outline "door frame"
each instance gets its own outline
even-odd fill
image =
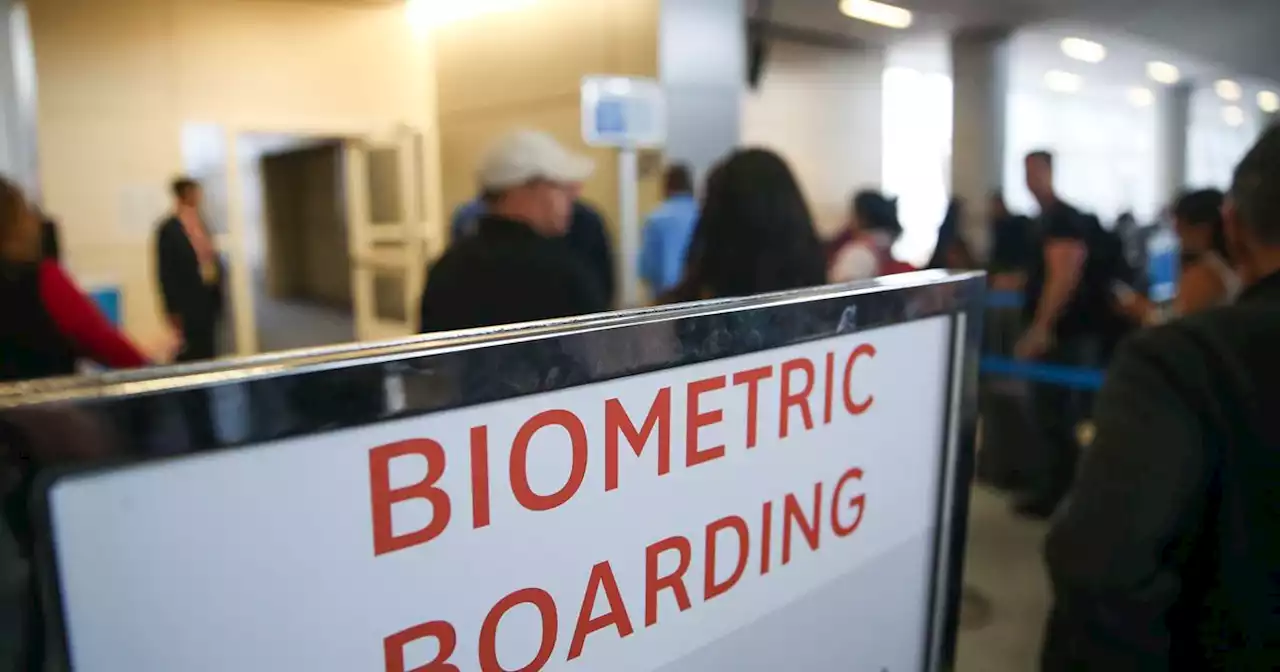
[[[248,262],[248,233],[246,229],[245,204],[239,159],[240,140],[244,135],[273,134],[294,136],[302,139],[339,140],[344,148],[350,141],[387,137],[406,128],[421,133],[423,148],[420,182],[416,186],[424,201],[420,235],[425,244],[424,257],[431,258],[444,246],[445,224],[443,219],[440,147],[436,120],[432,118],[418,127],[396,120],[373,122],[226,123],[185,120],[183,124],[204,124],[221,128],[226,157],[225,176],[227,184],[227,212],[226,233],[217,235],[217,244],[226,257],[229,280],[229,296],[234,329],[235,353],[238,357],[259,354],[251,269]],[[348,253],[355,254],[348,242]],[[353,295],[353,303],[359,299]]]

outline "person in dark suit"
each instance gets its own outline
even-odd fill
[[[165,313],[174,331],[181,337],[183,345],[177,356],[179,363],[211,359],[217,356],[216,335],[223,311],[225,270],[210,233],[200,213],[202,192],[199,184],[190,178],[179,178],[171,184],[175,202],[174,213],[160,223],[156,238],[156,264]]]
[[[1047,537],[1046,556],[1054,589],[1054,601],[1041,658],[1046,671],[1280,670],[1280,434],[1280,259],[1280,127],[1271,127],[1237,167],[1223,214],[1228,249],[1245,288],[1235,304],[1214,308],[1138,334],[1124,344],[1114,358],[1095,410],[1096,436],[1074,487]]]

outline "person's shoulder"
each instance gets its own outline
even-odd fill
[[[160,237],[170,237],[179,234],[185,235],[182,230],[182,223],[176,215],[170,214],[160,219],[155,226],[156,235]]]
[[[1142,329],[1128,337],[1116,354],[1116,360],[1143,360],[1168,372],[1206,371],[1217,366],[1213,362],[1240,348],[1240,342],[1265,338],[1270,341],[1280,336],[1280,311],[1267,311],[1262,315],[1252,306],[1237,304],[1206,309],[1159,326]]]
[[[1044,236],[1051,239],[1077,239],[1085,237],[1088,229],[1089,220],[1086,215],[1068,203],[1059,200],[1044,214],[1047,225]]]
[[[585,226],[603,232],[604,228],[604,218],[600,211],[590,203],[581,200],[577,200],[573,203],[571,215],[571,224],[570,233],[574,233],[575,228],[580,233]]]
[[[474,238],[466,238],[451,245],[431,264],[429,272],[430,279],[434,281],[444,278],[467,273],[476,268],[482,250],[477,246]]]
[[[689,200],[672,199],[664,202],[652,211],[648,219],[650,225],[669,228],[686,225],[689,220],[696,220],[698,212],[696,202]]]

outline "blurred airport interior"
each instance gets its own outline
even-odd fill
[[[997,222],[1038,220],[1045,203],[1028,189],[1028,153],[1047,151],[1055,193],[1121,241],[1132,276],[1119,283],[1165,305],[1174,299],[1180,245],[1175,204],[1191,190],[1229,190],[1236,165],[1280,114],[1280,1],[1130,0],[546,0],[0,0],[0,168],[57,236],[59,264],[148,362],[181,361],[183,318],[173,306],[161,238],[164,225],[191,238],[190,267],[217,298],[216,357],[229,358],[410,337],[428,330],[421,312],[430,270],[496,198],[483,176],[495,143],[517,131],[537,131],[595,168],[581,181],[529,175],[566,192],[574,228],[583,217],[596,225],[613,309],[667,302],[684,287],[643,281],[646,248],[660,243],[644,222],[662,220],[675,228],[677,266],[706,253],[694,223],[714,173],[746,146],[770,150],[789,166],[829,265],[868,222],[854,194],[869,193],[898,228],[876,262],[935,268],[986,268],[999,277]],[[1040,552],[1048,525],[1009,513],[1007,495],[986,473],[973,494],[957,669],[976,672],[1036,669],[1051,595]],[[1005,458],[1038,431],[1027,404],[1036,374],[1005,373],[1026,322],[1020,285],[993,284],[994,302],[988,315],[982,395],[986,466]],[[654,138],[608,139],[603,105],[583,105],[588,80],[629,104],[623,125],[643,123]],[[0,611],[5,652],[20,649],[20,609]],[[1104,361],[1066,384],[1091,399]],[[20,593],[28,569],[16,560],[0,583]],[[939,263],[945,247],[958,241],[965,263]],[[710,285],[692,288],[692,298],[719,298]],[[688,172],[688,189],[672,183],[674,166]],[[174,187],[184,176],[199,195]],[[1024,258],[1043,256],[1029,242]]]

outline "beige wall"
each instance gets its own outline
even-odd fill
[[[412,33],[399,3],[343,3],[330,0],[38,0],[30,9],[39,83],[39,148],[45,203],[62,221],[69,266],[78,276],[111,279],[123,285],[127,330],[144,341],[154,336],[160,324],[152,268],[151,227],[163,213],[157,200],[169,179],[183,168],[181,129],[183,122],[206,122],[246,130],[378,132],[402,122],[427,130],[429,156],[434,156],[434,89],[425,37]],[[230,245],[244,244],[233,225]],[[247,268],[239,276],[248,288]]]
[[[581,77],[592,73],[657,77],[659,0],[542,0],[521,9],[489,15],[439,28],[435,35],[445,213],[476,195],[475,170],[486,149],[505,132],[519,128],[534,128],[550,132],[567,145],[588,152],[581,140],[579,94]],[[586,186],[585,198],[600,207],[615,230],[618,222],[616,158],[612,150],[588,150],[597,161],[597,171]],[[658,192],[657,174],[643,180],[641,207],[643,212],[656,203]]]
[[[772,45],[761,85],[744,96],[742,114],[742,144],[773,148],[788,160],[806,195],[821,235],[833,236],[846,221],[850,196],[859,188],[877,188],[881,181],[882,125],[882,74],[885,62],[884,51],[877,49],[851,50],[778,42]]]

